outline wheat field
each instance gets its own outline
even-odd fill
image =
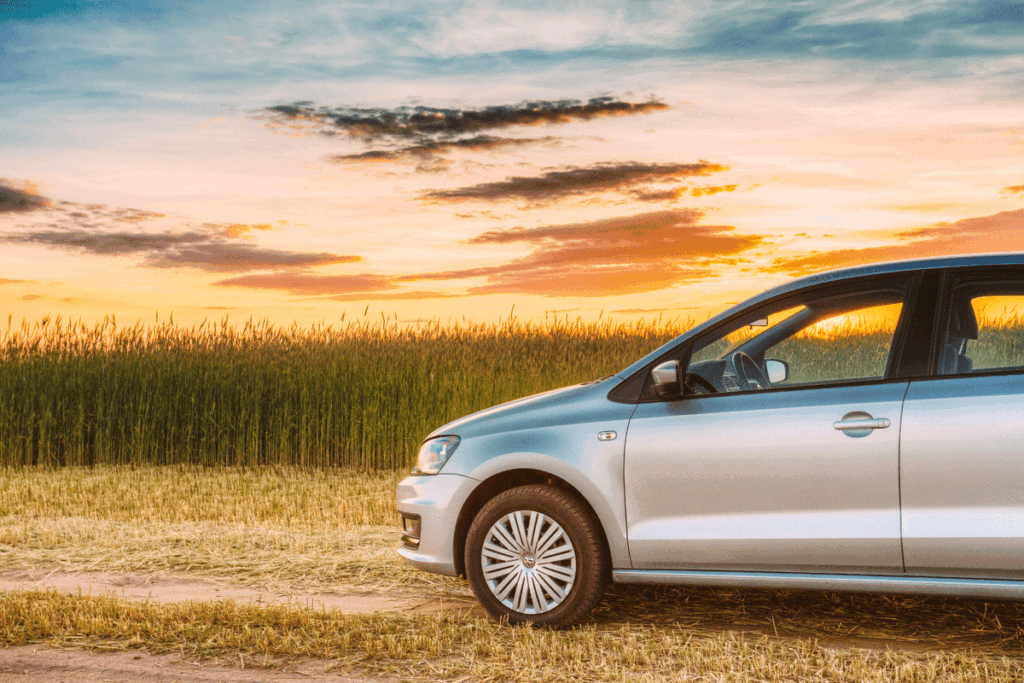
[[[187,328],[170,324],[122,328],[112,318],[91,327],[58,318],[7,330],[0,339],[0,466],[139,465],[196,464],[200,465],[336,467],[409,469],[423,436],[453,419],[516,398],[613,374],[690,327],[694,321],[589,322],[555,319],[535,324],[511,318],[495,325],[431,322],[405,327],[392,320],[348,322],[338,327],[278,327],[266,322],[231,326],[226,321]],[[889,337],[877,329],[848,327],[832,330],[832,337],[800,333],[783,344],[795,381],[878,375],[887,358]],[[987,333],[973,352],[976,368],[1024,363],[1024,322],[1016,315],[982,323]]]

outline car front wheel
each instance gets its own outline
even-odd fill
[[[487,612],[495,618],[507,618],[509,622],[561,627],[576,623],[598,604],[603,594],[608,570],[608,562],[597,523],[583,504],[567,492],[550,486],[526,485],[505,491],[485,504],[473,521],[466,539],[466,571],[471,587]]]

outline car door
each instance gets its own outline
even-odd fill
[[[1024,578],[1024,272],[1019,269],[974,269],[951,273],[944,292],[938,350],[933,377],[913,381],[906,397],[901,447],[902,529],[907,574],[983,578]]]
[[[890,379],[891,353],[911,281],[888,279],[807,292],[746,312],[694,342],[686,368],[718,391],[684,396],[677,400],[642,399],[629,424],[625,447],[626,514],[631,561],[635,569],[742,570],[857,573],[901,573],[899,482],[899,437],[902,402],[909,382]],[[767,358],[788,362],[790,376],[780,382],[743,377],[757,372],[737,370],[736,351],[746,354],[763,372]],[[864,316],[873,317],[870,330]]]

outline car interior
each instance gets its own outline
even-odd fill
[[[687,369],[689,387],[696,393],[752,391],[773,388],[765,363],[773,347],[819,322],[837,316],[875,307],[902,303],[905,295],[903,289],[886,289],[814,298],[796,312],[752,337],[743,339],[714,360],[701,360],[691,363]],[[764,322],[770,314],[783,310],[776,306],[774,310],[759,311],[731,328],[731,331]],[[800,302],[788,302],[787,309],[792,307]],[[714,339],[720,339],[726,335],[720,332]]]

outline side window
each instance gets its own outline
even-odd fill
[[[1024,371],[1024,282],[973,282],[953,287],[949,299],[948,322],[944,343],[940,350],[938,368],[939,374],[966,374],[978,372]]]
[[[791,370],[787,385],[806,383],[848,381],[860,379],[880,379],[884,377],[897,325],[902,308],[901,303],[866,307],[820,320],[802,329],[792,336],[766,349],[765,357],[786,362]]]
[[[909,276],[795,295],[760,307],[701,339],[694,346],[686,373],[695,376],[687,384],[699,393],[718,393],[884,379],[909,283]]]

